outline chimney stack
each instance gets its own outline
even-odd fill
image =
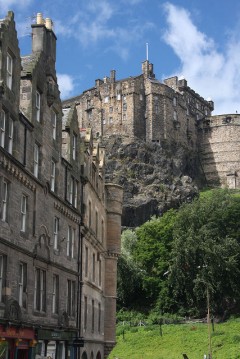
[[[49,18],[44,19],[41,13],[38,13],[36,19],[36,24],[32,24],[32,49],[33,53],[39,52],[43,52],[46,56],[52,58],[55,64],[56,58],[56,37],[53,31],[53,24],[51,19]]]

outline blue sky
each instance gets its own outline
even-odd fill
[[[49,17],[53,20],[55,32],[58,39],[57,44],[57,70],[62,99],[74,96],[95,85],[95,79],[110,75],[110,70],[115,69],[117,79],[124,78],[141,74],[141,62],[146,59],[146,42],[149,46],[149,61],[153,63],[156,76],[160,81],[174,75],[183,76],[187,79],[189,86],[205,98],[212,98],[215,103],[215,114],[222,113],[240,113],[240,0],[176,0],[170,1],[150,0],[12,0],[0,0],[0,18],[4,18],[8,10],[14,10],[17,27],[21,54],[25,55],[31,52],[31,23],[38,12],[42,12],[44,17]]]

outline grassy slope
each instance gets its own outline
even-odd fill
[[[162,326],[163,336],[161,337],[158,325],[150,328],[133,328],[138,332],[125,331],[124,340],[122,335],[117,336],[117,344],[108,359],[179,359],[183,359],[182,353],[186,353],[190,359],[203,359],[204,354],[208,352],[208,328],[207,324],[199,324],[165,325]],[[211,334],[212,346],[212,359],[240,359],[240,319],[235,319],[222,324],[215,324],[215,331]]]

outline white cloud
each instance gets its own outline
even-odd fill
[[[98,49],[101,45],[101,51],[106,52],[111,51],[117,53],[125,61],[129,56],[131,45],[142,38],[144,34],[148,29],[153,27],[153,24],[149,22],[135,19],[135,13],[132,13],[132,16],[126,16],[125,11],[128,12],[129,6],[124,7],[122,2],[112,2],[108,0],[91,0],[85,2],[80,12],[76,12],[74,18],[65,21],[64,23],[58,20],[54,23],[57,36],[58,35],[62,35],[68,37],[75,37],[83,47],[90,49]],[[121,26],[117,26],[115,19],[117,17],[122,18]],[[143,0],[131,0],[131,4],[127,5],[135,5]]]
[[[25,8],[33,1],[31,0],[0,0],[0,2],[1,16],[5,16],[7,11],[10,10],[12,10],[12,6],[20,8]]]
[[[61,98],[62,100],[66,98],[71,96],[74,89],[74,80],[70,75],[66,74],[60,74],[58,73],[57,75],[59,88],[61,93]]]
[[[172,48],[179,58],[181,63],[179,71],[179,75],[183,75],[187,79],[190,86],[202,96],[206,98],[210,97],[214,100],[216,113],[235,113],[236,109],[240,113],[240,103],[239,99],[240,93],[240,71],[239,67],[240,49],[240,43],[239,36],[233,36],[228,38],[224,53],[219,51],[216,43],[205,34],[199,31],[192,21],[190,13],[186,10],[169,3],[165,3],[165,9],[167,17],[168,28],[164,35],[164,39]]]
[[[30,36],[32,31],[31,28],[31,23],[32,23],[31,19],[27,19],[27,21],[21,22],[17,22],[16,27],[19,39],[21,37],[27,36]]]
[[[66,24],[59,20],[54,20],[54,32],[58,35],[62,35],[68,37],[73,35],[73,30],[71,26],[68,25],[70,24]]]

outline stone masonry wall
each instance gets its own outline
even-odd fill
[[[203,121],[199,131],[200,131],[199,139],[200,157],[206,178],[209,185],[215,185],[230,186],[232,188],[240,188],[240,182],[239,178],[240,174],[240,115],[236,114],[231,115],[225,115],[213,116]]]

